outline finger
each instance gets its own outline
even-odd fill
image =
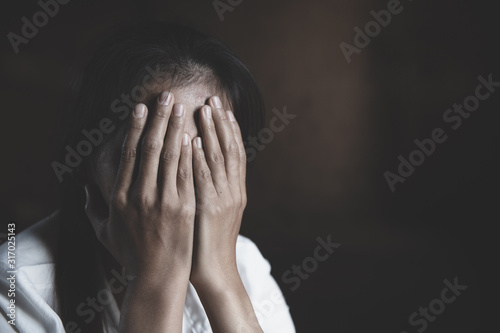
[[[199,136],[193,140],[192,148],[193,150],[193,158],[194,180],[197,188],[198,198],[201,198],[215,196],[217,195],[216,190],[213,183],[212,174],[205,157],[205,155],[202,144],[202,140]]]
[[[176,103],[173,107],[173,111],[168,124],[167,133],[164,140],[162,153],[161,154],[160,170],[161,180],[161,192],[165,195],[177,193],[176,179],[179,163],[179,159],[181,152],[181,143],[185,125],[185,110],[183,104]]]
[[[210,106],[204,105],[200,113],[200,122],[203,141],[205,157],[206,162],[211,172],[213,183],[219,194],[225,193],[228,184],[225,167],[224,156],[222,153],[216,131],[214,122],[212,118],[212,110]]]
[[[124,194],[128,193],[128,191],[132,183],[133,179],[134,170],[136,162],[136,157],[140,139],[146,123],[147,115],[147,107],[143,104],[137,104],[130,118],[129,126],[122,148],[120,163],[114,190],[115,193]]]
[[[190,136],[186,133],[184,133],[182,139],[182,144],[179,162],[177,177],[177,192],[179,196],[184,199],[194,198],[194,190],[193,169],[192,152],[191,141]]]
[[[239,156],[239,150],[235,139],[234,132],[227,113],[222,107],[222,103],[218,97],[215,96],[210,99],[209,103],[212,107],[212,111],[216,132],[220,147],[224,157],[226,176],[233,193],[239,194],[239,186],[240,182],[239,177],[239,163],[240,165]]]
[[[159,160],[163,145],[165,134],[170,116],[173,102],[173,95],[169,92],[163,92],[158,98],[155,109],[148,121],[148,126],[142,142],[140,164],[138,178],[139,187],[145,189],[157,188]]]
[[[247,158],[245,148],[242,137],[240,128],[235,118],[233,113],[231,111],[227,111],[228,116],[231,124],[232,129],[236,142],[238,146],[239,154],[239,177],[240,189],[242,197],[246,199],[246,170]]]

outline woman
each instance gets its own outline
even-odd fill
[[[18,235],[16,253],[15,320],[7,308],[10,303],[6,244],[2,245],[2,274],[0,302],[6,318],[0,325],[0,331],[43,332],[294,332],[293,323],[279,287],[270,274],[270,267],[253,242],[238,234],[246,201],[245,179],[246,157],[242,138],[255,133],[263,121],[262,100],[252,76],[238,58],[218,41],[185,27],[162,23],[137,24],[121,30],[105,43],[86,67],[72,111],[69,115],[60,158],[52,164],[57,177],[61,180],[61,206],[57,212]]]

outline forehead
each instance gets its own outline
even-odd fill
[[[192,113],[200,109],[203,105],[208,104],[208,99],[215,95],[219,96],[225,109],[230,109],[231,106],[224,93],[218,90],[215,85],[196,83],[190,84],[186,86],[176,87],[172,87],[168,82],[160,86],[157,86],[155,90],[148,94],[142,102],[148,106],[148,109],[152,110],[156,104],[156,100],[161,93],[161,92],[170,90],[174,96],[174,103],[180,103],[184,105],[185,109],[188,113]]]
[[[210,97],[217,94],[215,87],[204,85],[198,84],[194,84],[186,87],[180,88],[172,88],[172,92],[174,96],[175,102],[183,104],[186,110],[195,110],[200,108],[207,103]]]
[[[149,113],[153,112],[157,102],[157,100],[161,92],[170,90],[174,96],[174,103],[178,103],[183,104],[187,116],[192,118],[196,117],[195,113],[200,110],[202,106],[207,104],[210,97],[217,95],[222,100],[224,110],[232,110],[232,106],[227,97],[216,88],[215,85],[211,85],[195,83],[182,87],[171,87],[170,84],[167,83],[159,85],[146,96],[137,102],[143,103],[148,107]],[[110,141],[112,145],[118,144],[121,145],[126,131],[127,126],[119,126],[119,130],[115,133]],[[125,121],[122,125],[126,125]]]

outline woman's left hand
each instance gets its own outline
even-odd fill
[[[240,227],[242,217],[246,204],[246,187],[245,183],[246,167],[246,155],[239,127],[231,111],[224,111],[220,99],[215,96],[209,100],[209,104],[202,107],[200,114],[200,123],[202,138],[195,138],[193,144],[194,177],[197,189],[197,203],[195,240],[191,278],[192,283],[199,286],[216,283],[228,283],[227,279],[237,274],[236,261],[236,242]]]
[[[194,177],[197,189],[194,245],[193,250],[193,259],[190,279],[198,294],[208,316],[213,332],[262,332],[250,300],[237,270],[236,257],[236,243],[246,202],[245,176],[246,172],[246,155],[239,127],[231,111],[224,111],[218,97],[212,97],[207,105],[203,106],[200,115],[202,138],[194,138],[193,155]]]

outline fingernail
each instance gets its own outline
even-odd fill
[[[226,111],[226,112],[228,115],[230,122],[235,122],[236,120],[234,116],[233,112],[229,111]]]
[[[186,133],[184,133],[182,141],[182,145],[185,146],[187,146],[189,144],[190,138],[188,134]]]
[[[204,111],[203,109],[204,114],[207,119],[211,119],[212,117],[212,112],[210,107],[208,106],[204,106]]]
[[[202,141],[200,137],[196,137],[198,138],[195,138],[195,144],[197,148],[202,148]]]
[[[216,96],[213,98],[214,106],[217,108],[222,108],[222,105],[220,100],[218,96]]]
[[[145,105],[143,104],[139,104],[135,106],[133,113],[134,117],[139,118],[140,118],[144,117],[145,113]]]
[[[173,111],[174,116],[180,117],[181,116],[184,114],[184,108],[182,104],[175,104],[173,108],[174,108]]]
[[[170,92],[166,91],[163,91],[159,98],[159,102],[160,104],[168,106],[170,103],[172,99],[172,94]]]

